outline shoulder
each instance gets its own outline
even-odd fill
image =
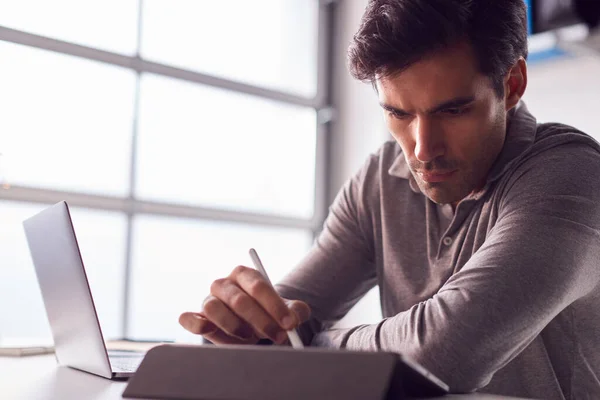
[[[542,123],[537,125],[536,136],[533,145],[533,150],[542,151],[557,146],[568,144],[578,144],[582,146],[588,146],[600,152],[600,144],[590,135],[568,125],[556,123]]]
[[[517,165],[517,169],[523,170],[536,166],[544,169],[539,173],[544,173],[551,177],[555,175],[576,177],[582,171],[595,171],[600,172],[600,144],[591,136],[568,125],[553,123],[538,124],[534,142]]]
[[[390,181],[405,181],[404,185],[400,184],[400,188],[404,187],[409,188],[408,179],[401,179],[390,174],[390,170],[395,163],[403,161],[403,156],[401,148],[395,140],[388,140],[381,145],[377,150],[373,152],[367,157],[362,166],[351,178],[347,180],[342,191],[337,195],[346,197],[349,202],[357,205],[359,211],[365,212],[369,212],[379,208],[383,191],[389,192]],[[394,185],[396,194],[399,189],[398,185]]]
[[[533,174],[552,178],[558,175],[568,177],[576,177],[580,171],[597,171],[600,167],[600,144],[591,136],[568,125],[553,123],[538,124],[534,140],[524,152],[515,161],[506,178],[514,180],[527,174]]]
[[[402,154],[402,151],[399,145],[393,140],[388,140],[381,145],[377,150],[368,155],[363,164],[350,180],[353,184],[361,186],[370,186],[377,185],[382,179],[389,175],[389,171],[396,161]]]
[[[593,204],[600,204],[600,144],[590,136],[574,128],[560,124],[539,124],[535,140],[526,152],[519,159],[504,178],[501,205],[513,206],[518,205],[541,209],[544,204],[562,208],[572,206],[574,202],[586,205],[587,212],[600,213],[600,207]]]
[[[366,164],[371,167],[376,167],[380,171],[386,172],[391,167],[398,157],[402,155],[402,149],[395,140],[391,139],[382,144],[375,152],[371,153],[367,159]]]

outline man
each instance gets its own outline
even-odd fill
[[[182,313],[180,324],[217,344],[252,344],[264,337],[281,344],[286,342],[284,329],[298,327],[305,344],[363,350],[397,351],[412,357],[459,392],[479,391],[499,394],[550,399],[600,398],[600,146],[590,137],[570,127],[557,124],[538,124],[520,100],[527,86],[527,51],[526,10],[522,0],[371,0],[349,50],[349,66],[354,77],[373,83],[393,140],[384,144],[342,189],[331,208],[321,236],[304,260],[273,291],[255,270],[240,265],[226,278],[215,281],[200,313]],[[330,329],[373,285],[379,285],[384,320],[376,324],[336,330]]]

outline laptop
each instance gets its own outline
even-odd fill
[[[145,353],[118,352],[112,353],[107,351],[85,270],[79,247],[67,203],[63,200],[24,221],[23,225],[53,337],[56,357],[59,364],[111,379],[126,379],[133,376]]]

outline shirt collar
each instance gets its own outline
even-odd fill
[[[486,179],[487,184],[496,180],[504,174],[513,164],[534,142],[537,128],[537,122],[535,118],[528,110],[524,102],[520,101],[516,107],[509,112],[509,120],[507,128],[507,133],[503,147],[499,155],[490,170]],[[389,168],[388,173],[393,176],[409,180],[410,186],[414,192],[419,193],[420,190],[410,170],[403,153],[401,151]]]

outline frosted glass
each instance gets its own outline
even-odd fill
[[[316,93],[318,0],[233,0],[229,1],[193,0],[160,1],[152,0],[143,3],[143,22],[141,55],[145,58],[162,63],[193,70],[234,80],[311,97]]]
[[[0,147],[5,178],[9,183],[44,188],[68,190],[98,194],[124,196],[128,194],[135,81],[135,73],[129,70],[96,62],[4,42],[0,42],[0,57],[3,61],[0,77],[0,109],[5,111],[0,119]]]
[[[22,221],[44,209],[47,205],[6,201],[0,201],[0,289],[0,336],[9,338],[18,337],[51,337],[43,303],[22,225]],[[75,207],[71,209],[73,222],[100,321],[105,337],[115,338],[122,336],[123,297],[126,221],[125,214],[92,210]]]
[[[313,217],[316,131],[315,111],[310,108],[289,105],[246,95],[151,75],[142,75],[141,86],[136,196],[145,199],[305,218]]]
[[[69,0],[0,0],[0,25],[19,30],[81,45],[129,55],[135,54],[137,47],[137,32],[139,5],[137,0],[113,0],[91,1]]]
[[[136,338],[155,339],[194,340],[193,336],[180,327],[177,320],[181,312],[201,309],[202,302],[209,292],[210,285],[215,279],[227,276],[236,265],[252,266],[247,250],[253,246],[258,252],[273,282],[280,280],[307,252],[312,241],[312,232],[298,229],[262,227],[242,224],[176,219],[139,215],[134,219],[132,286],[130,307],[131,335]]]

